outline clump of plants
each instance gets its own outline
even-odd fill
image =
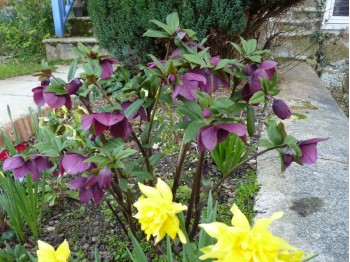
[[[56,111],[60,108],[66,108],[52,120],[42,126],[44,136],[33,147],[38,153],[31,155],[14,154],[8,155],[2,166],[7,175],[12,177],[11,170],[15,179],[31,176],[32,181],[39,180],[43,170],[55,170],[55,175],[66,177],[70,182],[69,188],[78,192],[81,203],[106,201],[120,227],[133,246],[128,252],[133,261],[148,261],[157,257],[171,261],[175,258],[180,258],[184,261],[210,260],[223,261],[263,261],[264,256],[269,261],[303,261],[310,259],[313,255],[299,250],[280,238],[273,236],[268,230],[269,224],[282,216],[281,212],[276,213],[269,219],[258,220],[252,229],[246,217],[234,203],[231,209],[233,215],[232,226],[216,222],[217,205],[214,200],[222,184],[247,162],[271,150],[276,150],[280,156],[282,171],[293,162],[300,164],[311,164],[317,161],[317,143],[326,139],[320,138],[298,140],[287,133],[282,122],[271,120],[266,122],[268,138],[260,140],[260,146],[267,148],[257,153],[253,153],[254,146],[249,143],[250,138],[255,132],[255,110],[257,105],[272,106],[273,112],[282,120],[290,117],[291,113],[286,103],[275,97],[279,93],[277,63],[268,59],[268,50],[257,50],[257,41],[241,39],[240,43],[229,43],[239,54],[235,59],[222,59],[218,56],[211,56],[204,42],[199,42],[194,31],[181,28],[177,12],[167,16],[166,23],[155,20],[151,20],[160,30],[147,30],[143,36],[162,39],[166,44],[166,55],[160,59],[149,54],[150,62],[144,66],[142,72],[134,76],[124,68],[122,63],[113,58],[99,53],[97,47],[91,50],[80,44],[74,51],[79,57],[72,64],[66,80],[57,78],[47,66],[38,75],[41,85],[33,89],[34,99],[38,106],[48,105]],[[157,147],[165,127],[164,112],[172,117],[174,134],[180,138],[177,157],[173,162],[173,175],[169,181],[164,181],[161,174],[156,172],[159,161],[164,155]],[[220,179],[203,182],[203,166],[206,158],[212,158],[222,175]],[[185,176],[191,176],[189,199],[187,203],[177,203],[179,189]],[[185,159],[193,154],[196,159],[196,168],[193,175],[184,167]],[[139,242],[146,239],[156,247],[144,253]],[[230,96],[216,97],[219,89],[229,89]],[[78,77],[74,76],[79,62],[84,71]],[[196,151],[190,151],[190,145],[195,145]],[[166,243],[161,242],[166,237]]]

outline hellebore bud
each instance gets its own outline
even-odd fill
[[[210,118],[212,114],[211,110],[209,108],[205,108],[204,110],[203,108],[202,115],[204,118]]]
[[[279,99],[275,99],[273,102],[272,107],[273,111],[276,115],[278,117],[283,120],[288,118],[291,116],[291,112],[288,106],[283,100]]]

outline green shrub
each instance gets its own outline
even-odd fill
[[[31,56],[35,54],[43,53],[44,49],[44,45],[42,44],[42,40],[52,34],[54,30],[50,0],[28,0],[24,1],[20,0],[12,0],[12,8],[9,8],[0,10],[0,55],[9,54],[17,56]]]
[[[156,40],[141,36],[151,25],[149,21],[155,19],[162,21],[170,13],[177,11],[183,28],[190,28],[197,32],[197,38],[202,39],[208,35],[208,46],[210,46],[212,54],[219,54],[224,57],[229,56],[229,51],[225,42],[234,40],[240,35],[246,38],[250,38],[254,37],[262,23],[272,17],[279,15],[292,6],[297,4],[303,0],[181,0],[103,0],[89,0],[88,3],[89,14],[92,20],[95,34],[103,47],[110,51],[113,55],[127,63],[127,65],[134,65],[143,62],[147,59],[140,54],[155,53],[161,58],[165,50],[161,48],[161,43],[157,40],[158,45],[153,44]]]

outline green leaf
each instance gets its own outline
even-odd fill
[[[155,164],[164,157],[164,154],[160,153],[155,153],[157,154],[152,155],[149,160],[150,160],[150,164],[153,165]]]
[[[137,112],[141,107],[144,102],[144,100],[142,99],[138,99],[132,103],[124,112],[124,115],[127,117],[129,117],[134,114],[137,113]]]
[[[295,144],[297,143],[297,139],[294,137],[290,135],[287,135],[284,140],[284,144],[291,145],[291,144]]]
[[[96,246],[95,248],[95,262],[101,262],[101,257],[97,248]]]
[[[164,32],[154,30],[150,29],[146,31],[143,35],[143,36],[157,38],[166,38],[170,37],[170,35]]]
[[[255,130],[255,114],[253,106],[249,105],[247,105],[247,127],[249,136],[252,136],[254,134]]]
[[[140,182],[145,182],[143,181],[152,179],[152,176],[149,172],[145,171],[134,171],[136,172],[132,172],[131,175],[132,177],[136,177],[137,181]]]
[[[171,244],[170,238],[167,234],[167,262],[173,262],[173,257],[172,253]]]
[[[209,94],[205,92],[199,91],[195,91],[195,92],[197,96],[198,102],[202,108],[206,108],[211,106],[212,100]]]
[[[245,104],[244,103],[240,103],[234,102],[230,99],[228,98],[219,98],[214,100],[212,105],[211,108],[213,110],[219,112],[217,113],[226,114],[232,114],[232,115],[236,114],[240,112],[245,108]]]
[[[261,56],[251,55],[247,56],[246,57],[246,58],[251,60],[253,62],[257,63],[261,63]]]
[[[200,128],[206,125],[201,119],[196,119],[198,120],[193,121],[188,125],[186,129],[185,129],[183,142],[186,143],[187,143],[195,139],[197,135]]]
[[[78,48],[83,54],[87,54],[86,55],[90,53],[90,51],[86,46],[81,43],[78,43],[77,49]]]
[[[198,65],[200,65],[202,67],[208,66],[207,65],[202,58],[202,55],[199,53],[195,54],[184,54],[183,57],[188,61],[191,63]]]
[[[252,97],[250,98],[249,103],[250,104],[256,104],[260,103],[265,102],[265,93],[263,91],[259,91],[255,93],[254,93]]]
[[[70,67],[68,74],[67,81],[68,79],[68,82],[72,80],[73,79],[75,75],[77,70],[77,66],[79,59],[75,58],[71,64]]]
[[[177,12],[175,12],[170,14],[166,17],[166,21],[169,26],[174,30],[175,30],[175,28],[179,27],[179,18]]]
[[[44,92],[47,93],[55,93],[57,95],[63,95],[67,94],[67,90],[62,85],[58,84],[50,84],[50,85],[46,87]]]
[[[267,130],[268,136],[270,140],[275,145],[280,145],[282,144],[284,140],[282,135],[277,125],[276,121],[272,120],[270,120],[267,124]]]
[[[107,162],[111,160],[108,157],[100,155],[95,155],[93,156],[92,156],[85,160],[84,162],[92,162],[96,163]]]
[[[275,147],[274,146],[269,140],[265,139],[260,139],[259,144],[260,147],[269,148]]]
[[[134,247],[135,261],[140,262],[148,262],[148,260],[145,254],[144,253],[142,248],[137,240],[130,230],[128,230],[128,232],[129,236],[132,241]]]
[[[218,64],[215,68],[215,70],[218,70],[223,68],[227,66],[228,65],[235,65],[235,66],[240,68],[241,66],[242,68],[242,64],[236,59],[221,59]]]
[[[187,116],[192,120],[201,119],[202,117],[202,110],[201,108],[196,102],[192,101],[184,101],[182,105],[178,107],[177,112],[185,116]]]
[[[232,42],[228,42],[241,54],[243,54],[243,51],[239,45],[235,43]]]
[[[174,27],[172,27],[161,22],[157,20],[153,19],[149,21],[152,23],[153,23],[167,32],[170,36],[173,35],[174,31],[173,30]]]
[[[85,73],[85,74],[89,76],[94,75],[94,70],[91,64],[89,63],[86,63],[82,64],[83,69]]]
[[[255,39],[251,39],[247,41],[247,54],[251,54],[256,50],[257,44],[257,40]]]

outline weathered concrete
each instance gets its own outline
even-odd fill
[[[294,163],[281,175],[279,159],[275,151],[258,158],[258,176],[261,187],[256,204],[257,218],[269,216],[273,213],[280,210],[284,212],[284,217],[273,224],[271,228],[275,234],[284,238],[290,243],[303,250],[319,254],[313,261],[318,262],[344,262],[349,261],[349,241],[348,236],[349,214],[349,176],[348,163],[349,129],[348,120],[315,73],[307,64],[299,64],[298,66],[282,74],[281,92],[279,97],[285,100],[296,114],[291,119],[284,121],[287,132],[301,140],[316,137],[329,137],[330,140],[318,144],[318,153],[319,159],[317,163],[313,165],[300,166]]]

